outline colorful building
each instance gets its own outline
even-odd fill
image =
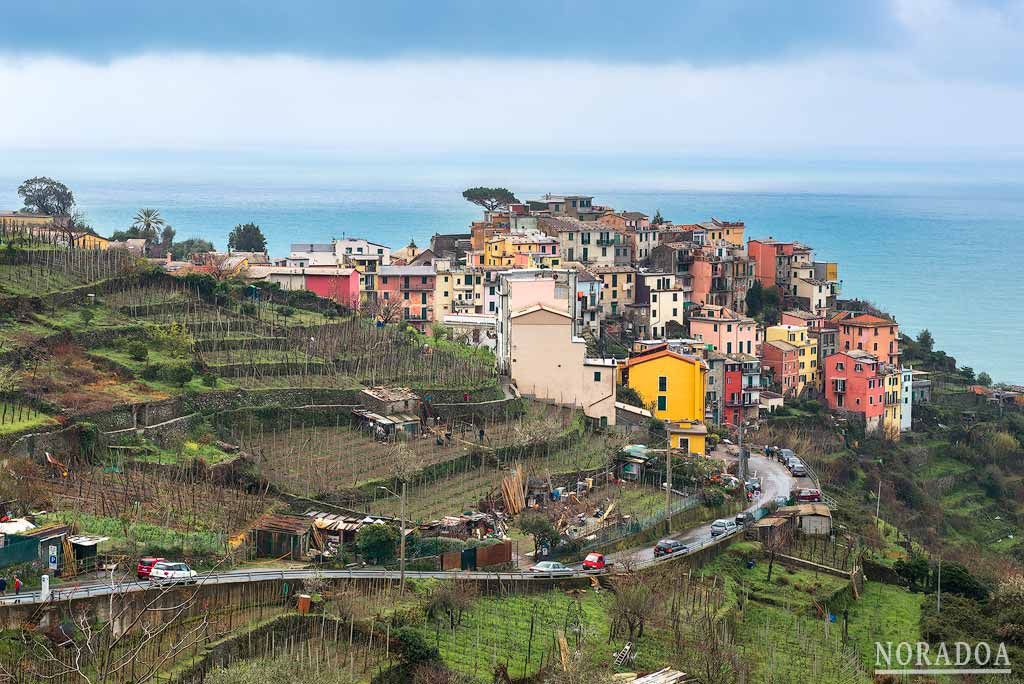
[[[898,441],[901,435],[902,421],[901,413],[902,407],[901,395],[902,391],[902,374],[900,368],[889,364],[879,363],[879,373],[885,390],[884,399],[885,411],[883,417],[883,432],[887,439]]]
[[[724,384],[722,389],[724,408],[722,419],[725,423],[735,425],[758,418],[760,399],[761,380],[760,362],[757,357],[747,354],[734,354],[724,359]]]
[[[901,370],[901,381],[900,398],[901,402],[900,429],[903,432],[909,432],[912,428],[913,387],[914,373],[912,368],[904,366]]]
[[[628,359],[619,366],[619,382],[635,390],[657,419],[666,421],[671,439],[671,447],[702,455],[706,453],[705,398],[705,379],[707,368],[703,361],[696,357],[679,354],[669,350],[666,345],[659,345]]]
[[[834,315],[831,320],[831,326],[838,328],[838,343],[840,351],[862,350],[872,354],[892,365],[899,365],[899,350],[898,346],[899,328],[895,321],[868,314],[842,311]]]
[[[797,396],[800,392],[799,347],[782,340],[767,340],[761,344],[761,362],[762,368],[768,371],[772,384],[778,387],[779,393],[786,397]]]
[[[535,304],[526,308],[510,312],[503,324],[508,333],[507,349],[509,356],[504,364],[510,369],[510,377],[522,395],[561,405],[578,407],[589,417],[603,426],[615,424],[615,360],[588,358],[586,342],[573,334],[573,316],[564,310],[543,304]],[[503,345],[499,344],[499,355]]]
[[[378,305],[398,313],[397,317],[422,331],[434,320],[434,305],[433,300],[436,283],[436,276],[432,267],[424,266],[389,266],[380,266],[377,281],[377,291]]]
[[[819,368],[817,342],[816,338],[808,333],[808,329],[804,326],[778,325],[768,327],[765,331],[765,341],[782,341],[796,347],[798,364],[797,371],[797,380],[795,392],[798,396],[806,390],[819,390]],[[787,394],[784,387],[783,393]]]
[[[825,399],[830,410],[858,414],[862,416],[865,422],[865,431],[869,434],[876,434],[883,431],[886,412],[886,388],[883,375],[880,371],[880,363],[876,357],[867,352],[859,350],[839,351],[825,359]]]
[[[712,349],[727,354],[740,353],[755,356],[761,341],[760,330],[755,320],[740,314],[726,307],[711,305],[693,306],[688,315],[690,337],[701,340],[711,345]]]
[[[605,318],[618,316],[624,312],[625,307],[634,301],[636,269],[630,266],[603,265],[605,266],[594,266],[588,269],[593,276],[601,282],[600,299],[603,314]]]
[[[474,265],[493,267],[520,268],[551,267],[558,266],[560,262],[558,240],[538,232],[528,234],[518,234],[496,235],[487,240],[485,248],[479,255],[479,263]]]

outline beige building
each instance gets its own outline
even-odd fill
[[[573,318],[567,311],[544,304],[536,304],[511,313],[509,323],[511,378],[522,395],[562,405],[579,407],[589,417],[605,425],[615,424],[615,363],[613,359],[587,359],[585,340],[572,334]]]
[[[599,297],[604,318],[615,317],[623,314],[626,307],[634,302],[636,287],[636,269],[630,266],[603,265],[590,267],[589,272],[601,282]]]
[[[471,267],[452,267],[449,260],[439,258],[435,264],[436,273],[434,299],[434,321],[442,321],[447,314],[465,314],[484,313],[484,274],[480,269]]]

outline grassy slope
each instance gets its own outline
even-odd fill
[[[916,642],[920,640],[920,618],[923,595],[912,593],[900,587],[874,582],[868,582],[859,601],[851,605],[849,625],[850,640],[855,644],[862,663],[867,669],[875,666],[875,641],[905,641]]]

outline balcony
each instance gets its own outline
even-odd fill
[[[424,283],[417,281],[418,282],[401,283],[399,288],[403,291],[433,291],[435,287],[433,282]]]
[[[618,236],[608,238],[599,238],[595,241],[597,246],[611,246],[620,244],[620,240]]]

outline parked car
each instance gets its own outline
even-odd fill
[[[789,498],[785,496],[779,495],[781,496],[777,496],[772,500],[776,508],[780,508],[789,505]]]
[[[788,463],[789,459],[796,458],[795,452],[790,449],[784,449],[786,448],[777,450],[776,456],[779,461],[783,463]]]
[[[752,514],[747,512],[741,512],[736,515],[735,520],[737,526],[742,527],[746,527],[753,523],[754,519]]]
[[[753,477],[746,480],[745,487],[746,491],[751,492],[757,492],[761,491],[762,487],[760,478]]]
[[[801,464],[801,460],[794,456],[788,459],[785,463],[786,467],[791,471],[796,464]]]
[[[663,539],[658,541],[654,548],[654,557],[657,558],[678,553],[682,553],[687,551],[687,546],[678,540],[670,539]]]
[[[792,464],[790,468],[791,472],[794,477],[805,477],[807,474],[806,466],[799,460]]]
[[[604,555],[599,553],[589,553],[583,561],[582,565],[585,570],[598,571],[604,571],[610,564],[606,560]]]
[[[137,566],[137,576],[139,580],[148,579],[154,565],[158,562],[165,560],[163,557],[143,557],[139,559]]]
[[[557,561],[542,561],[528,568],[530,572],[549,574],[572,574],[574,570]]]
[[[165,583],[195,583],[198,574],[185,563],[162,560],[154,564],[150,570],[149,579],[151,581]]]
[[[806,502],[822,502],[822,496],[820,490],[816,489],[799,489],[794,497],[795,501],[803,503]]]
[[[729,534],[737,530],[738,526],[735,520],[723,519],[718,519],[711,524],[711,536],[714,537]]]

